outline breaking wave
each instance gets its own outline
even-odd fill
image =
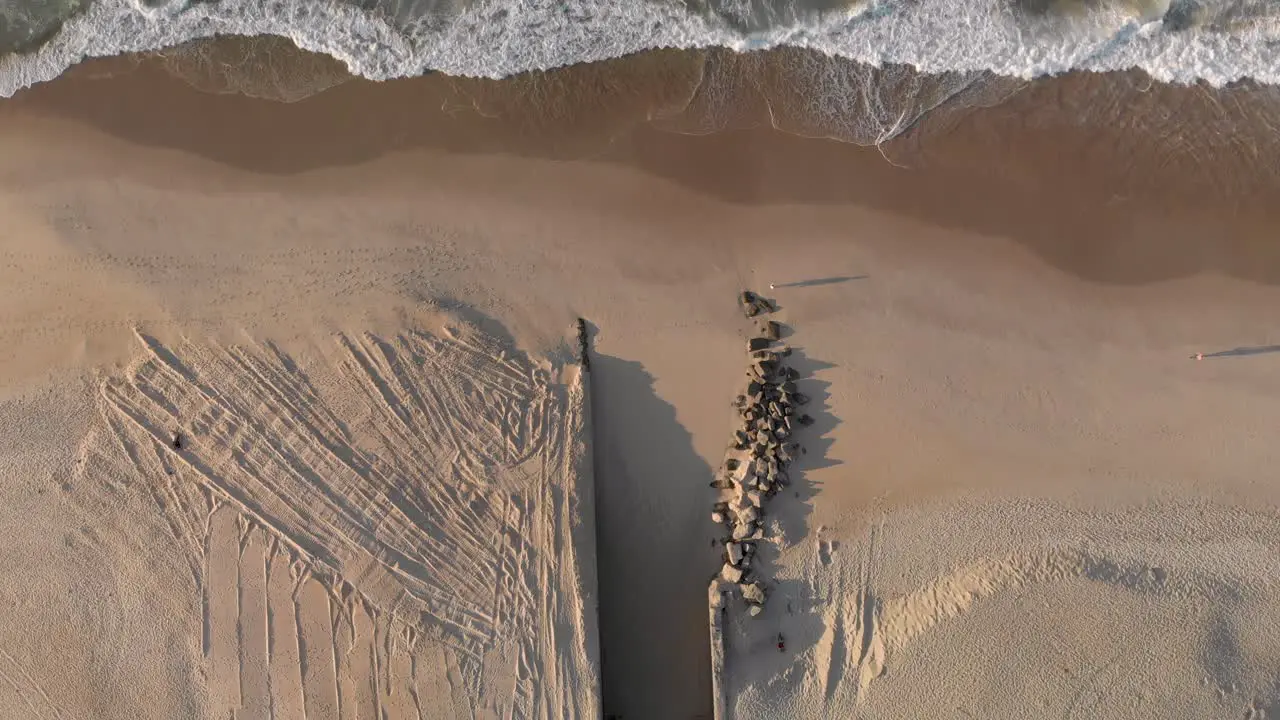
[[[901,66],[925,74],[981,73],[1024,79],[1076,70],[1103,71],[1139,69],[1159,81],[1220,86],[1244,79],[1280,84],[1280,8],[1268,0],[917,0],[401,0],[322,1],[312,0],[19,0],[0,3],[0,93],[7,96],[28,85],[51,79],[84,58],[150,51],[208,37],[276,35],[344,62],[352,73],[372,79],[391,79],[438,71],[457,76],[493,78],[613,58],[659,48],[754,50],[784,47],[801,48],[874,67]]]

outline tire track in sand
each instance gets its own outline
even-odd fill
[[[584,441],[582,388],[553,381],[551,370],[470,330],[439,336],[412,332],[390,337],[339,334],[330,352],[306,367],[273,344],[251,341],[225,347],[184,342],[171,347],[138,331],[142,355],[123,376],[105,379],[101,392],[106,437],[167,521],[175,542],[188,549],[205,609],[205,644],[213,715],[243,718],[454,718],[490,713],[509,718],[573,718],[598,716],[598,670],[583,622],[581,576],[574,532],[581,525]],[[182,448],[173,447],[172,431],[182,429]]]

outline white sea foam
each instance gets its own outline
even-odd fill
[[[979,71],[1024,78],[1076,70],[1104,71],[1140,68],[1159,81],[1182,83],[1202,81],[1216,87],[1247,78],[1280,85],[1280,21],[1255,7],[1247,23],[1209,24],[1186,30],[1167,30],[1159,18],[1166,11],[1097,10],[1084,17],[1030,20],[1011,11],[1003,0],[923,0],[911,3],[879,0],[803,23],[747,34],[714,15],[698,15],[674,4],[639,0],[485,0],[450,18],[425,18],[402,29],[382,17],[341,3],[306,0],[224,0],[148,8],[127,0],[103,0],[65,24],[57,36],[34,53],[0,59],[0,94],[11,95],[22,87],[51,79],[83,58],[157,49],[215,35],[281,35],[308,50],[326,53],[346,63],[353,73],[373,79],[387,79],[438,71],[454,75],[497,78],[528,71],[603,60],[655,48],[702,48],[720,46],[743,51],[794,45],[872,65],[903,64],[924,72]]]

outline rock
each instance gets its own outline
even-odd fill
[[[753,381],[748,383],[746,393],[748,399],[752,396],[757,394],[761,391],[762,387],[761,383],[758,381]]]
[[[737,469],[740,464],[738,460],[734,458],[729,458],[725,460],[725,469],[729,471],[733,471]]]
[[[730,542],[725,545],[729,565],[738,566],[743,560],[745,556],[742,544],[735,542]]]
[[[712,521],[717,524],[723,524],[725,520],[725,516],[719,512],[712,512],[711,517]]]
[[[764,337],[756,337],[748,340],[748,351],[751,352],[768,349],[772,341]]]
[[[737,430],[734,434],[732,443],[735,448],[740,449],[745,449],[749,441],[747,434],[741,430]]]
[[[803,405],[807,404],[810,400],[810,398],[802,393],[797,392],[792,394],[792,401],[797,405]]]
[[[778,322],[770,320],[761,324],[761,335],[772,341],[776,341],[780,339],[781,333],[781,327]]]
[[[727,478],[718,478],[709,484],[713,489],[728,489],[733,487],[733,481]]]
[[[797,393],[797,387],[793,381],[786,381],[778,385],[784,393],[793,394]]]
[[[800,378],[800,374],[799,371],[792,367],[788,367],[783,369],[783,375],[787,378],[785,379],[793,381]]]
[[[753,525],[759,516],[759,507],[752,502],[749,506],[739,511],[738,516],[739,523],[743,525]]]
[[[771,416],[777,418],[781,418],[783,415],[782,410],[780,406],[777,402],[770,402],[768,405],[768,410]]]
[[[742,580],[744,573],[741,569],[727,563],[722,566],[721,577],[725,580],[731,583],[737,583]]]
[[[790,463],[794,458],[789,449],[788,444],[783,444],[776,450],[776,456],[781,463]]]
[[[775,484],[780,487],[786,487],[791,483],[787,472],[783,470],[779,470],[772,481]]]
[[[759,616],[763,611],[763,606],[756,604],[748,604],[748,614],[753,617]]]
[[[805,415],[800,416],[797,422],[802,425],[807,426],[814,424],[815,420],[809,415],[805,414]]]
[[[733,528],[732,535],[733,540],[738,541],[744,540],[752,536],[755,531],[754,525],[746,523],[740,523]]]
[[[740,292],[739,301],[745,315],[750,318],[773,312],[777,309],[773,302],[754,293],[748,290]]]
[[[764,587],[759,582],[739,585],[744,598],[749,602],[758,605],[763,605],[766,598]]]
[[[753,491],[745,493],[748,500],[754,507],[758,508],[762,507],[763,498],[759,492]]]

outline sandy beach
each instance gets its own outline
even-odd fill
[[[94,62],[0,104],[0,338],[0,447],[4,447],[0,524],[9,537],[0,592],[0,697],[16,718],[363,717],[712,717],[706,586],[722,562],[710,483],[725,454],[752,329],[735,300],[745,287],[775,298],[813,418],[789,489],[771,501],[765,574],[773,588],[765,614],[751,619],[733,605],[726,633],[727,717],[1268,717],[1280,711],[1276,466],[1279,265],[1273,148],[1248,142],[1249,90],[1138,89],[1114,102],[1137,118],[1124,127],[1066,112],[1115,77],[1073,75],[1031,84],[1006,103],[935,118],[879,149],[757,127],[693,134],[653,112],[680,95],[680,60],[628,60],[543,84],[544,114],[528,112],[529,81],[351,80],[294,104],[193,89],[151,60]],[[306,641],[281,656],[273,632],[228,614],[209,629],[209,607],[274,618],[287,599],[331,644],[336,688],[310,691]],[[580,395],[572,329],[578,317],[591,329],[590,395]],[[481,521],[429,531],[400,511],[474,511]],[[1180,104],[1203,117],[1171,141],[1153,108]],[[425,612],[483,631],[473,646],[412,619]],[[516,445],[546,435],[538,456],[570,470],[531,472]],[[478,452],[492,476],[458,477],[456,453]],[[533,401],[559,403],[535,431],[516,432]],[[192,446],[169,454],[171,417],[183,418]],[[512,570],[509,543],[527,543],[535,563]],[[522,526],[517,514],[545,500],[553,509]],[[449,666],[464,645],[485,670]],[[1219,111],[1237,120],[1232,138],[1214,134]],[[416,573],[391,552],[438,562]],[[470,360],[449,355],[454,344],[485,348]],[[422,358],[417,370],[394,373],[397,357]],[[492,592],[501,576],[535,589]],[[619,85],[645,90],[606,102]]]

